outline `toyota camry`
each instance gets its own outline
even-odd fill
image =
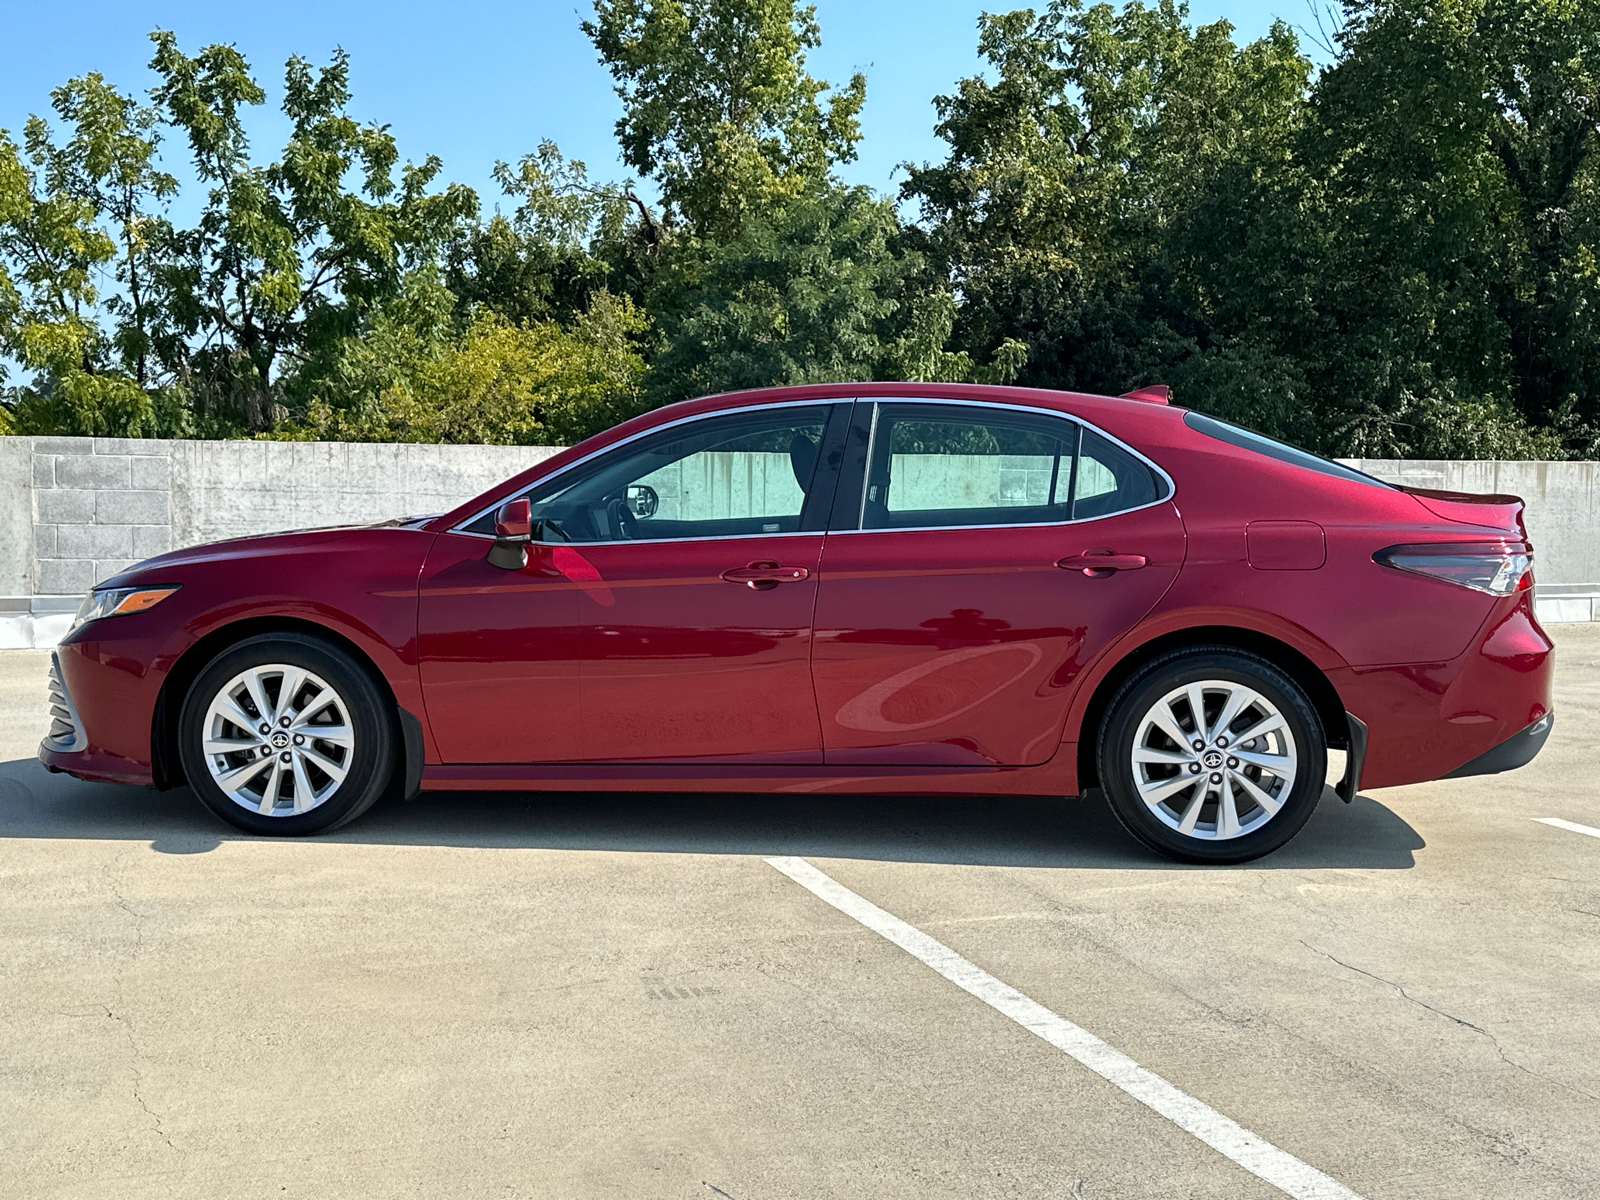
[[[45,766],[86,779],[188,787],[215,815],[252,834],[310,835],[350,822],[386,793],[506,789],[1102,796],[1131,834],[1151,849],[1187,862],[1238,863],[1282,847],[1306,822],[1330,782],[1329,750],[1343,752],[1336,793],[1514,769],[1534,758],[1551,729],[1552,646],[1532,613],[1532,552],[1517,498],[1401,488],[1167,401],[1162,388],[1116,398],[992,386],[875,383],[769,389],[695,400],[652,411],[562,452],[447,513],[368,526],[290,532],[187,548],[151,559],[95,587],[53,661]]]

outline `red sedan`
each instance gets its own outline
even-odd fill
[[[1136,839],[1175,859],[1242,862],[1281,847],[1305,824],[1325,787],[1329,747],[1347,752],[1339,793],[1520,767],[1539,751],[1551,727],[1552,646],[1532,613],[1532,555],[1517,499],[1399,488],[1144,393],[1116,398],[986,386],[881,383],[771,389],[691,401],[651,412],[569,449],[448,513],[373,526],[284,533],[196,547],[153,558],[97,587],[56,656],[45,766],[87,779],[190,787],[214,813],[252,834],[312,834],[352,820],[388,791],[513,789],[1078,795],[1097,787]]]

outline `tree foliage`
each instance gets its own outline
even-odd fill
[[[1236,46],[1226,22],[1195,28],[1173,0],[1113,7],[1058,0],[1046,9],[983,17],[979,43],[997,78],[970,78],[937,102],[947,161],[911,169],[904,195],[921,202],[929,244],[963,291],[957,342],[976,352],[1008,335],[1027,343],[1026,382],[1115,393],[1131,382],[1170,382],[1179,402],[1219,412],[1319,449],[1360,454],[1541,456],[1593,447],[1596,387],[1593,325],[1593,211],[1594,41],[1576,18],[1582,5],[1528,0],[1363,1],[1349,5],[1335,63],[1317,79],[1283,24],[1252,45]]]
[[[562,444],[582,439],[640,411],[643,362],[631,341],[646,327],[642,316],[629,300],[601,291],[568,327],[549,319],[517,324],[485,307],[459,331],[452,322],[454,296],[434,280],[419,275],[378,314],[362,336],[342,339],[331,361],[310,389],[306,425],[283,431],[285,435],[361,441],[508,444]]]
[[[172,234],[159,278],[169,322],[157,342],[165,365],[193,393],[197,408],[239,418],[249,428],[263,428],[273,419],[273,379],[281,358],[304,363],[315,344],[352,333],[373,305],[396,292],[406,269],[431,260],[458,222],[476,209],[476,196],[458,184],[432,194],[428,189],[442,167],[437,157],[393,174],[398,157],[393,138],[382,126],[359,124],[348,115],[348,58],[342,51],[321,71],[295,56],[286,65],[283,111],[291,123],[291,136],[279,159],[264,167],[251,163],[242,112],[265,99],[241,55],[230,47],[209,46],[192,58],[182,54],[172,33],[160,32],[152,65],[163,80],[152,93],[171,125],[187,137],[196,174],[211,190],[197,226]]]
[[[805,67],[821,35],[813,8],[787,0],[598,0],[584,26],[624,105],[616,136],[634,180],[597,180],[548,141],[494,169],[501,203],[489,212],[432,157],[403,165],[386,126],[357,118],[343,52],[319,66],[290,57],[278,96],[290,136],[276,155],[258,158],[248,135],[269,95],[235,46],[181,50],[175,33],[156,31],[147,98],[86,73],[51,93],[49,111],[0,141],[0,430],[160,436],[252,436],[510,442],[571,441],[650,405],[735,387],[845,379],[984,379],[1111,393],[1163,381],[1177,399],[1329,453],[1503,457],[1600,453],[1600,15],[1592,0],[1344,0],[1328,66],[1317,71],[1286,24],[1242,45],[1226,21],[1196,26],[1179,0],[1063,1],[980,17],[977,43],[987,69],[935,99],[942,160],[908,165],[898,201],[840,181],[859,141],[865,79],[832,88]],[[204,193],[187,227],[171,218],[179,156]]]
[[[865,77],[858,72],[844,89],[825,96],[830,86],[805,71],[805,51],[821,43],[813,6],[797,7],[792,0],[596,0],[594,20],[582,24],[615,78],[626,110],[616,128],[625,161],[634,169],[659,181],[667,209],[698,235],[734,235],[745,217],[773,198],[794,195],[844,161],[852,160],[860,134],[857,117],[865,98]]]
[[[652,365],[653,385],[662,400],[748,387],[868,379],[928,379],[1011,378],[1022,347],[1008,342],[988,377],[975,370],[968,355],[946,351],[954,316],[954,301],[928,270],[923,254],[907,246],[892,205],[862,189],[823,185],[772,202],[744,221],[738,234],[728,241],[699,243],[674,256],[654,282],[651,306],[661,324],[664,346]]]

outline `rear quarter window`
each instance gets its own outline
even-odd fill
[[[1165,490],[1164,484],[1147,465],[1092,429],[1084,429],[1073,489],[1071,517],[1076,520],[1088,519],[1144,507],[1159,500]]]
[[[1388,489],[1391,485],[1374,477],[1261,434],[1191,411],[1184,415],[1184,422],[1194,430],[1223,442],[1284,462],[1333,477]]]

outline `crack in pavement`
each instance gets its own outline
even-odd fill
[[[142,1093],[144,1075],[139,1065],[143,1058],[136,1041],[131,1023],[108,1006],[102,1005],[107,1018],[117,1022],[122,1029],[127,1040],[131,1057],[131,1070],[133,1075],[132,1096],[141,1109],[153,1122],[153,1131],[173,1152],[182,1153],[165,1130],[161,1115],[150,1107]],[[120,979],[118,982],[118,1004],[122,1000]]]
[[[1600,1096],[1538,1072],[1513,1059],[1507,1055],[1496,1036],[1490,1031],[1411,996],[1400,984],[1345,962],[1328,952],[1300,939],[1302,945],[1350,971],[1360,974],[1392,988],[1405,1000],[1482,1035],[1489,1040],[1504,1063],[1535,1078],[1591,1100],[1600,1101]]]
[[[1444,1017],[1449,1020],[1493,1039],[1493,1035],[1486,1030],[1474,1024],[1435,1007],[1408,994],[1402,986],[1397,983],[1345,962],[1328,952],[1300,939],[1301,944],[1348,970],[1358,973],[1392,988],[1408,1001]]]
[[[140,1066],[145,1059],[139,1048],[133,1025],[122,1013],[126,1008],[125,992],[122,976],[119,970],[113,973],[112,980],[116,990],[116,1008],[101,1004],[107,1018],[116,1021],[122,1029],[128,1044],[131,1058],[130,1067],[133,1078],[131,1093],[134,1100],[153,1123],[153,1132],[175,1153],[182,1153],[165,1130],[162,1116],[150,1107],[143,1094],[144,1073]],[[133,925],[134,943],[130,957],[136,959],[141,955],[144,945],[144,923],[150,916],[136,910],[123,893],[113,872],[132,851],[123,851],[115,856],[102,870],[115,905],[131,918]]]

